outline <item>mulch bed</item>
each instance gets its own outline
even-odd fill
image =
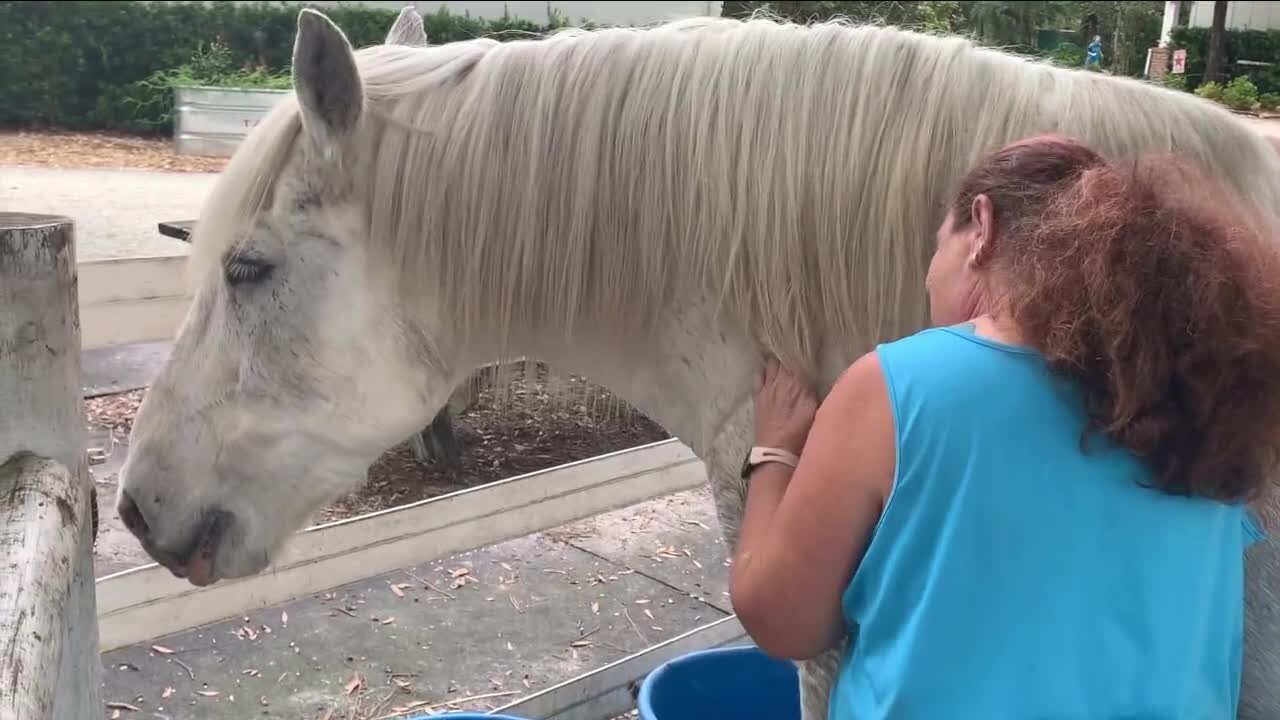
[[[322,510],[314,521],[327,522],[390,508],[503,479],[665,439],[670,436],[659,425],[623,403],[606,390],[573,376],[566,381],[548,375],[545,367],[537,366],[527,373],[517,370],[510,382],[480,392],[474,404],[454,420],[461,453],[456,466],[421,463],[406,442],[393,447],[371,466],[366,484]],[[144,390],[134,391],[85,400],[86,414],[92,427],[110,428],[119,439],[128,435]],[[566,395],[555,392],[556,386],[568,382],[573,389]]]
[[[150,138],[102,132],[75,132],[50,130],[46,131],[0,131],[0,166],[22,166],[67,169],[92,168],[145,170],[175,172],[218,172],[225,167],[227,159],[176,155],[172,149],[172,141],[166,138]]]

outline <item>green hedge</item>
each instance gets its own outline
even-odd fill
[[[1227,71],[1230,76],[1247,76],[1261,93],[1280,93],[1280,30],[1236,30],[1226,32],[1225,44]],[[1187,49],[1186,73],[1188,77],[1188,85],[1194,87],[1202,83],[1209,46],[1209,28],[1180,28],[1172,31],[1173,46]],[[1248,60],[1278,63],[1272,68],[1236,65],[1237,60]]]
[[[277,75],[288,70],[298,10],[304,3],[269,2],[247,3],[216,2],[62,1],[0,2],[0,127],[100,128],[138,132],[168,132],[169,91],[156,81],[165,73],[198,61],[208,49],[225,47],[225,63],[247,74]],[[508,39],[550,28],[515,19],[487,21],[439,12],[424,18],[430,42],[437,44],[483,36]],[[394,19],[395,11],[352,6],[323,8],[358,48],[382,42]]]

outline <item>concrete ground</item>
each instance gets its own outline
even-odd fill
[[[1274,138],[1280,139],[1280,119],[1270,118],[1266,119],[1247,117],[1242,116],[1245,122],[1258,130],[1264,134]]]
[[[158,375],[167,359],[172,346],[169,340],[90,348],[82,353],[81,383],[85,398],[124,392],[149,386]]]
[[[104,654],[103,700],[138,708],[121,717],[226,719],[369,720],[403,712],[496,708],[728,615],[728,565],[708,490],[672,495],[541,533],[350,584],[227,621]]]
[[[68,215],[77,223],[77,261],[81,263],[111,259],[184,255],[190,251],[185,243],[158,235],[157,224],[162,221],[197,218],[202,201],[217,175],[211,174],[144,171],[23,167],[0,167],[0,208],[12,211]]]

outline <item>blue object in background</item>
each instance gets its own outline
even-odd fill
[[[675,658],[658,667],[643,680],[638,700],[639,716],[643,720],[800,720],[800,701],[797,671],[793,663],[771,658],[754,646],[697,651]]]
[[[1094,65],[1100,65],[1102,58],[1102,46],[1100,36],[1095,36],[1087,47],[1087,52],[1085,62],[1085,66]]]

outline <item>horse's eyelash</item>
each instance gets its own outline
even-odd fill
[[[250,256],[230,256],[224,264],[224,270],[228,283],[233,286],[242,284],[258,282],[264,279],[269,275],[273,268],[272,264],[262,259]]]

